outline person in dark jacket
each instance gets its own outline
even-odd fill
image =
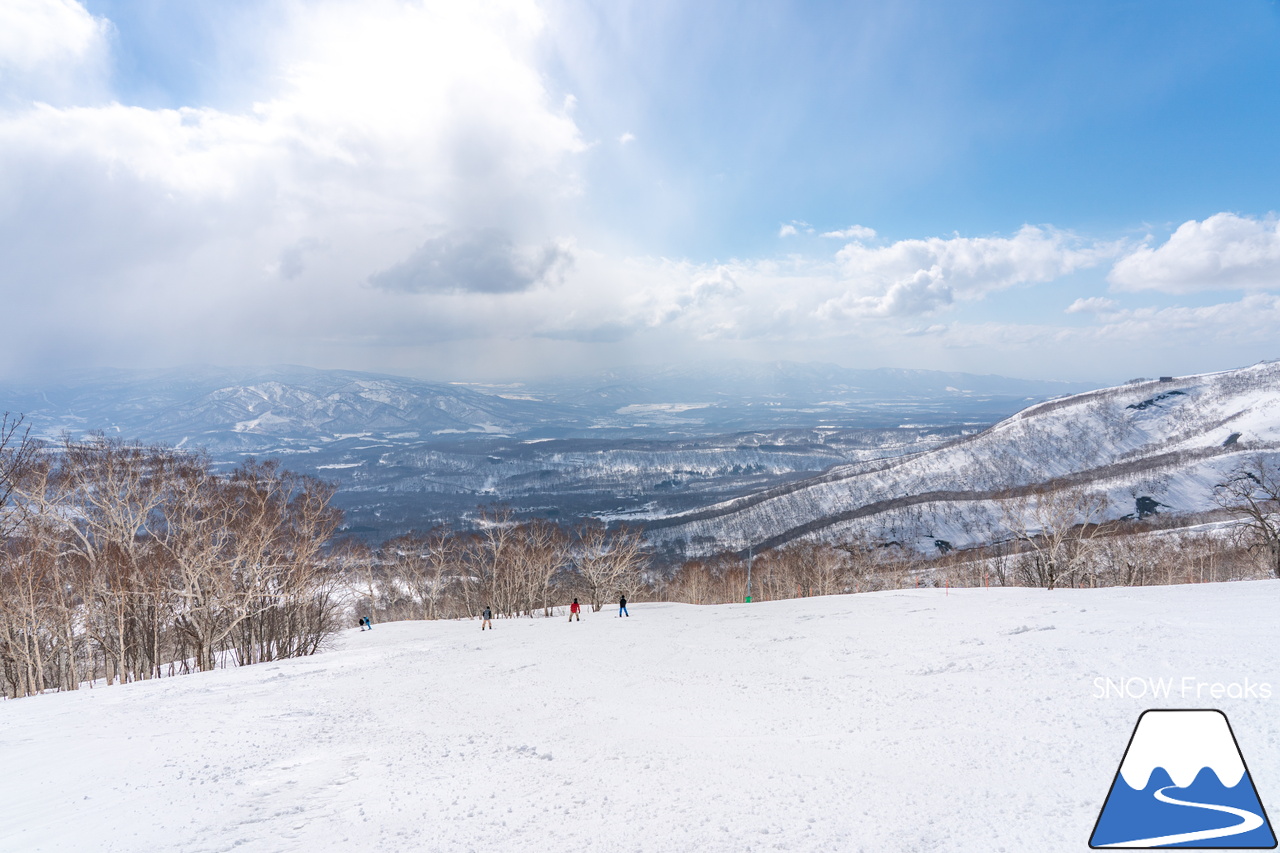
[[[580,621],[580,605],[577,598],[574,598],[572,603],[570,606],[569,621],[571,622],[575,620]]]
[[[491,607],[487,605],[482,612],[482,632],[487,626],[490,630],[494,629],[491,623],[492,614]]]
[[[625,595],[621,595],[619,605],[620,608],[618,616],[620,618],[624,616],[629,617],[626,606],[627,602]]]

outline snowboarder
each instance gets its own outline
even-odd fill
[[[626,607],[627,601],[625,595],[620,596],[619,606],[620,608],[618,616],[620,618],[624,616],[629,617]]]
[[[580,605],[577,598],[574,598],[572,603],[570,606],[569,622],[575,621],[575,617],[580,622]]]
[[[361,616],[359,622],[361,627],[361,631],[368,630],[372,630],[372,626],[370,618],[367,616]]]
[[[494,629],[491,623],[492,614],[490,606],[486,605],[482,612],[482,632],[487,626],[490,630]]]

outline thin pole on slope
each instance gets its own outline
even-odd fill
[[[748,555],[747,580],[745,602],[750,603],[752,602],[751,589],[751,574],[753,554],[753,549],[749,546]]]

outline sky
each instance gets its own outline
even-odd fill
[[[0,24],[0,377],[33,377],[69,367],[292,363],[458,380],[530,378],[640,364],[691,364],[728,358],[832,362],[850,367],[910,367],[1106,383],[1144,376],[1213,371],[1280,357],[1280,155],[1280,8],[1275,1],[1030,3],[471,0],[466,3],[398,0],[3,0]]]

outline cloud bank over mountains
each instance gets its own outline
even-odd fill
[[[715,352],[1062,376],[1111,376],[1109,360],[1134,347],[1173,350],[1179,341],[1223,333],[1245,354],[1266,341],[1280,314],[1280,226],[1269,212],[1209,212],[1143,240],[1012,220],[1005,233],[887,236],[869,225],[782,226],[774,246],[747,257],[670,257],[636,250],[592,220],[591,201],[612,191],[593,163],[606,150],[642,157],[649,135],[622,127],[597,135],[586,104],[554,73],[556,48],[574,35],[551,30],[559,19],[531,1],[274,3],[256,35],[263,71],[244,105],[149,107],[129,103],[119,92],[120,30],[73,0],[14,0],[0,8],[0,247],[6,260],[2,284],[15,372],[65,364],[147,365],[184,361],[288,361],[427,374],[506,375]],[[1169,296],[1236,292],[1219,303],[1177,304]],[[1093,349],[1076,368],[1054,369],[1082,346]],[[1040,312],[1016,311],[1003,300],[1043,300]]]

